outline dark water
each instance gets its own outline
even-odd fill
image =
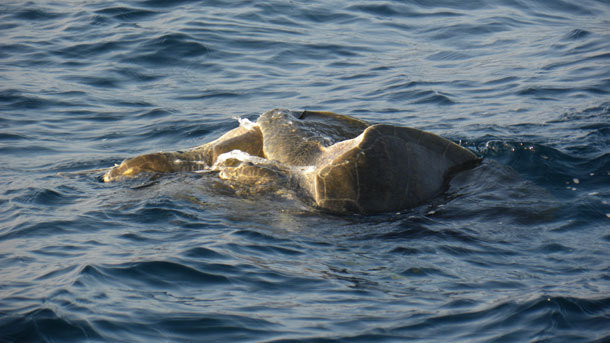
[[[610,1],[506,0],[472,1],[274,1],[260,2],[151,0],[147,1],[2,1],[0,14],[0,342],[610,342]],[[480,167],[456,177],[446,195],[418,209],[373,216],[334,216],[321,213],[294,198],[237,198],[208,175],[186,173],[164,177],[145,188],[133,183],[100,184],[100,172],[78,172],[107,167],[135,154],[188,148],[210,140],[236,125],[236,117],[250,118],[275,107],[333,111],[373,122],[411,126],[435,132],[469,147],[486,159]]]

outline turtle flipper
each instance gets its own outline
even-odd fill
[[[219,155],[234,150],[241,150],[255,156],[262,156],[262,136],[259,128],[255,126],[248,128],[241,126],[228,132],[219,138],[211,142],[195,148],[191,150],[182,152],[162,152],[142,155],[132,158],[124,160],[121,164],[110,169],[103,177],[104,182],[109,182],[124,178],[136,177],[142,173],[167,173],[183,171],[195,171],[204,169],[213,165]]]

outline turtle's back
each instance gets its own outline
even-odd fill
[[[351,212],[372,213],[396,210],[413,207],[430,200],[441,192],[450,173],[479,159],[474,153],[450,141],[433,134],[411,128],[398,127],[387,125],[376,125],[368,128],[359,136],[348,142],[343,142],[336,152],[331,146],[327,152],[332,155],[323,165],[319,165],[312,179],[311,190],[318,206],[336,212]]]
[[[324,148],[344,140],[354,138],[364,131],[369,125],[362,121],[350,117],[329,112],[322,112],[310,111],[298,112],[280,109],[276,109],[262,114],[257,121],[263,136],[263,150],[266,158],[290,165],[297,166],[315,165],[320,155],[324,152]]]

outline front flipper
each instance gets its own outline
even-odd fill
[[[234,150],[240,150],[255,156],[262,156],[262,135],[260,130],[257,126],[249,127],[240,126],[228,132],[219,138],[211,142],[185,152],[163,152],[147,154],[124,160],[121,164],[110,169],[103,177],[104,182],[109,182],[124,178],[128,178],[135,177],[142,173],[166,173],[202,170],[213,165],[220,154]]]
[[[188,153],[171,152],[147,154],[124,160],[120,165],[116,166],[107,172],[103,177],[104,182],[109,182],[124,178],[129,178],[137,176],[142,173],[167,173],[179,171],[192,171],[204,169],[206,165],[204,161],[186,160],[180,159],[186,157],[192,158],[193,156],[184,155]]]

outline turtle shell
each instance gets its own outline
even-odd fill
[[[362,133],[369,125],[364,122],[354,118],[329,112],[323,112],[309,111],[299,112],[277,109],[262,114],[257,121],[263,136],[263,153],[266,158],[294,166],[302,166],[315,165],[320,156],[325,152],[325,148],[338,142],[356,137]]]
[[[317,167],[312,176],[308,177],[310,192],[319,207],[335,212],[350,212],[371,213],[391,211],[413,207],[430,200],[442,191],[450,174],[462,168],[466,168],[479,160],[474,153],[446,139],[417,129],[384,125],[369,126],[360,136],[325,149],[328,156]]]

